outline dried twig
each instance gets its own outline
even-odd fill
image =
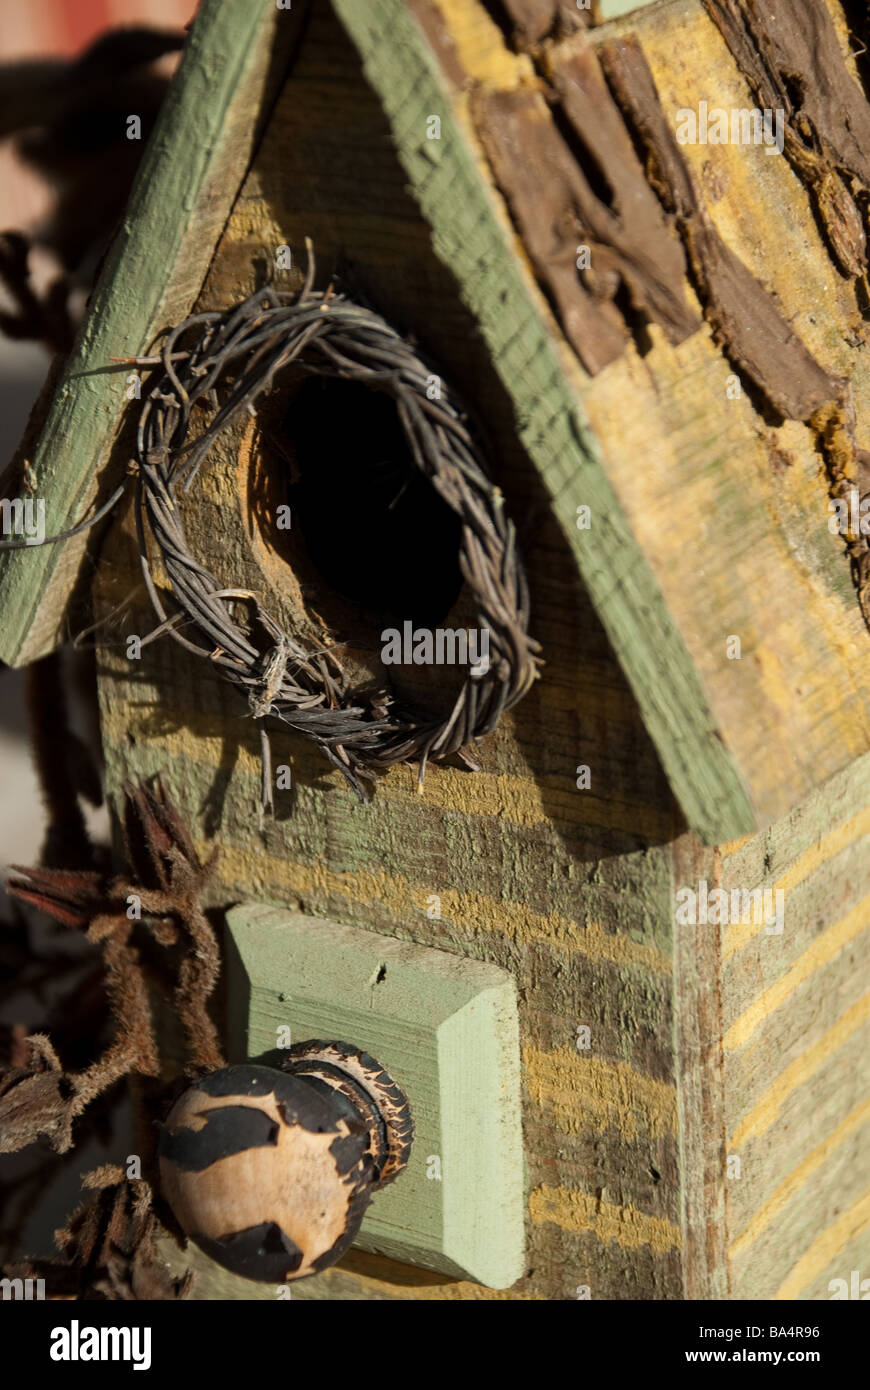
[[[72,1144],[72,1124],[90,1104],[123,1077],[159,1077],[160,1056],[154,1032],[148,981],[134,936],[138,918],[127,913],[135,901],[143,926],[160,946],[173,947],[186,937],[189,945],[180,957],[173,997],[188,1043],[190,1071],[197,1072],[221,1067],[223,1059],[207,1005],[219,974],[219,953],[216,938],[199,904],[199,896],[213,868],[214,856],[203,866],[179,815],[159,782],[155,788],[127,785],[124,832],[132,875],[106,879],[100,872],[12,868],[9,892],[69,927],[78,928],[102,951],[106,992],[116,1035],[107,1049],[81,1071],[65,1071],[47,1038],[37,1035],[26,1040],[31,1052],[25,1065],[13,1066],[0,1076],[0,1152],[10,1152],[45,1136],[60,1153]]]
[[[152,1207],[153,1197],[150,1185],[145,1180],[127,1179],[121,1169],[108,1165],[85,1175],[83,1184],[92,1191],[55,1237],[62,1257],[29,1260],[7,1270],[13,1276],[45,1279],[48,1298],[124,1300],[182,1300],[190,1290],[192,1274],[175,1279],[158,1255],[154,1239],[158,1226]]]

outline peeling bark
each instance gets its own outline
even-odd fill
[[[784,153],[809,192],[838,267],[845,275],[865,279],[868,266],[865,224],[866,196],[870,190],[870,106],[846,67],[831,16],[823,0],[709,0],[703,4],[721,32],[760,107],[785,112]]]
[[[621,109],[647,154],[647,175],[682,237],[703,309],[716,338],[738,369],[745,373],[772,406],[785,418],[807,420],[822,404],[840,395],[842,384],[824,370],[786,322],[774,300],[720,236],[707,211],[697,179],[683,157],[661,105],[650,68],[637,39],[631,35],[599,46],[601,64]]]

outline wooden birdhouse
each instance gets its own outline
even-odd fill
[[[83,523],[127,481],[107,520],[66,540],[2,556],[0,657],[25,665],[87,627],[95,641],[108,791],[117,808],[125,781],[163,779],[203,860],[218,851],[205,905],[223,921],[223,971],[213,1010],[231,1069],[301,1046],[307,1108],[350,1105],[359,1048],[408,1102],[415,1135],[404,1172],[371,1202],[354,1239],[335,1226],[339,1263],[303,1263],[293,1299],[827,1299],[832,1281],[870,1268],[870,656],[865,499],[870,442],[867,221],[870,198],[870,108],[856,7],[830,0],[667,0],[643,6],[551,0],[292,0],[279,5],[203,0],[80,335],[23,448],[52,535]],[[215,1256],[223,1216],[186,1248],[168,1221],[163,1256],[196,1272],[193,1298],[275,1298],[282,1260],[259,1283]],[[234,1094],[256,1143],[255,1078],[244,1072]],[[201,1189],[171,1172],[193,1236]],[[345,1046],[342,1078],[310,1040]],[[236,1181],[270,1184],[252,1158]],[[166,1170],[187,1151],[173,1130]],[[370,1090],[366,1124],[385,1134]]]

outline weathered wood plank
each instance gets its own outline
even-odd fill
[[[839,1213],[860,1201],[867,1185],[867,1127],[870,1120],[866,1060],[870,1031],[870,873],[868,866],[870,759],[864,757],[770,830],[740,845],[723,848],[710,880],[729,893],[757,889],[770,892],[770,918],[780,905],[782,931],[768,931],[764,919],[710,924],[697,928],[721,955],[710,985],[717,997],[723,1163],[729,1159],[722,1230],[727,1236],[728,1284],[733,1297],[827,1297],[821,1274],[838,1261],[851,1271],[846,1248],[853,1236],[838,1223]]]
[[[729,1290],[726,1224],[726,1101],[721,1044],[720,958],[721,946],[717,932],[704,924],[674,925],[674,1002],[681,1153],[680,1182],[684,1296],[690,1300],[727,1299]],[[701,845],[695,835],[683,835],[672,846],[675,902],[678,890],[715,876],[715,853]]]
[[[763,422],[745,393],[730,399],[731,367],[702,333],[672,353],[663,342],[641,362],[628,355],[591,384],[585,407],[604,442],[608,469],[646,554],[654,555],[656,573],[704,680],[720,727],[757,803],[779,817],[867,749],[870,645],[855,598],[843,541],[828,530],[829,505],[815,438],[802,424]],[[837,273],[811,215],[809,197],[784,160],[755,146],[686,144],[681,148],[707,195],[709,211],[723,237],[785,309],[790,324],[829,373],[849,380],[859,421],[870,411],[870,363],[851,284]],[[695,109],[715,89],[717,105],[729,110],[752,107],[753,99],[716,29],[700,4],[684,10],[680,23],[686,46],[675,52],[669,6],[651,9],[639,30],[667,114],[674,127],[678,109]],[[627,398],[635,404],[617,434],[607,434],[607,424]],[[731,661],[725,648],[729,635],[741,638],[741,658]],[[662,538],[681,536],[679,546]]]

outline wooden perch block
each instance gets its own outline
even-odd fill
[[[229,991],[231,1055],[239,1060],[273,1053],[280,1039],[291,1033],[293,1043],[322,1037],[348,1039],[380,1060],[407,1095],[415,1122],[414,1148],[406,1173],[369,1209],[357,1243],[361,1248],[502,1289],[516,1281],[523,1269],[523,1173],[519,1102],[519,1060],[514,984],[504,970],[333,923],[265,907],[242,907],[228,913],[230,945]]]

